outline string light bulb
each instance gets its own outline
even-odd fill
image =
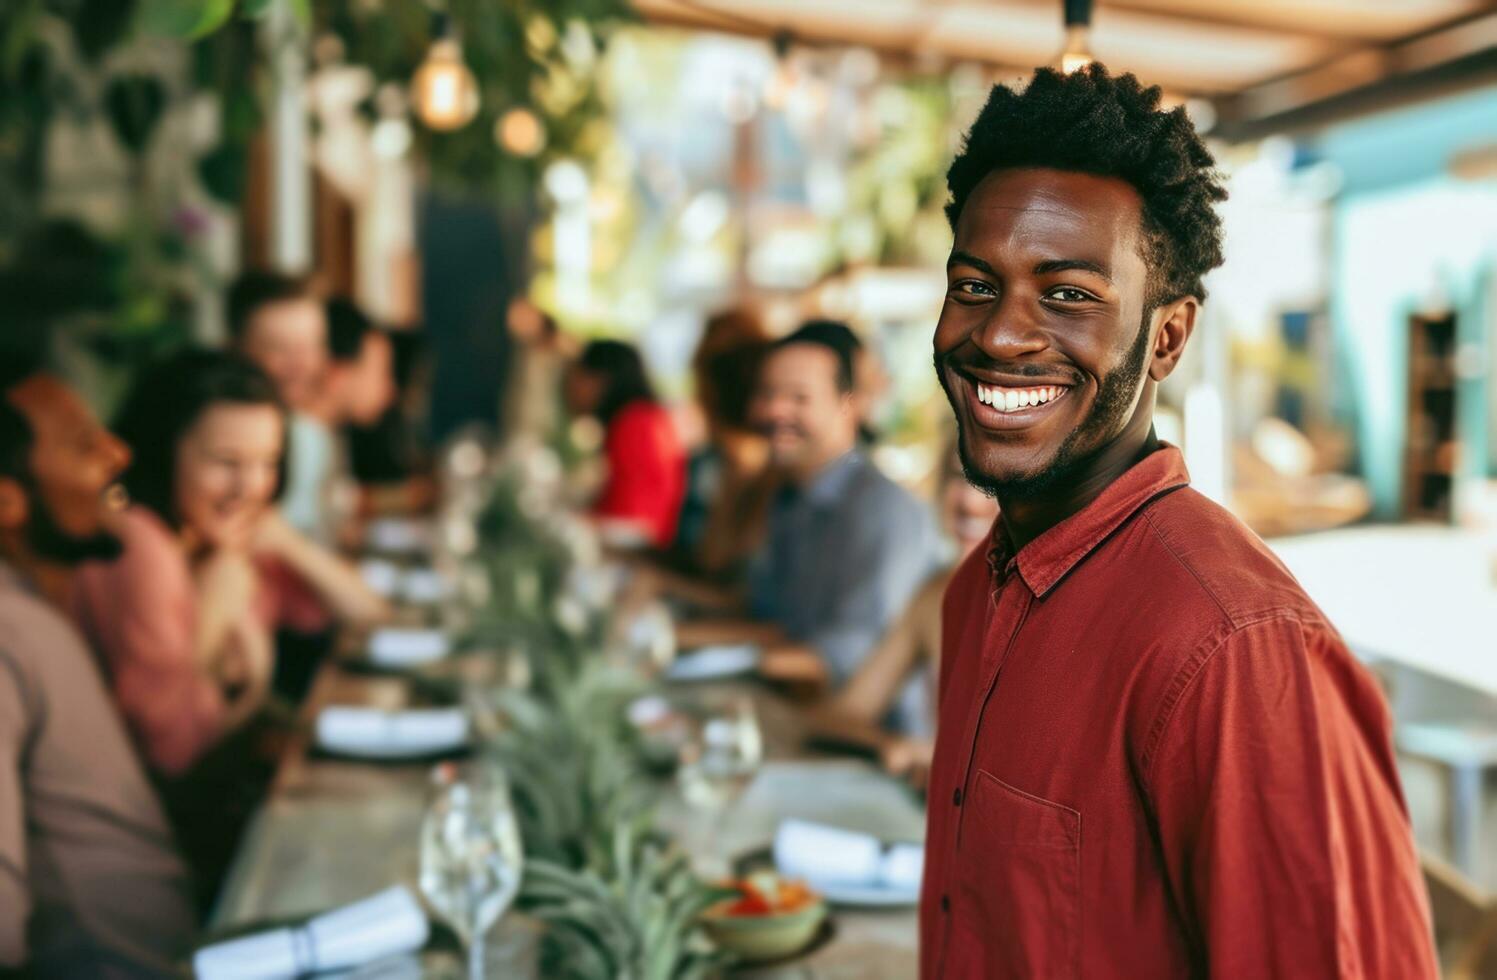
[[[516,106],[505,111],[495,123],[495,139],[499,146],[507,152],[522,157],[534,157],[544,149],[546,142],[546,132],[543,124],[534,112],[524,106]]]
[[[445,15],[437,14],[434,19],[433,40],[425,58],[412,78],[412,102],[417,115],[428,128],[443,131],[456,130],[470,122],[477,114],[480,100],[477,79],[463,61],[461,47]]]
[[[1065,35],[1065,41],[1056,65],[1064,74],[1070,74],[1090,64],[1095,60],[1090,47],[1092,0],[1063,0]]]

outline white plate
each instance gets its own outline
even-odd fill
[[[468,744],[469,730],[466,715],[458,708],[416,709],[388,712],[370,708],[346,706],[328,706],[319,713],[316,723],[316,743],[321,749],[335,754],[368,759],[397,759],[414,758],[461,749]]]
[[[678,655],[665,673],[666,680],[689,681],[719,679],[739,676],[754,671],[759,663],[761,650],[754,644],[709,646]]]

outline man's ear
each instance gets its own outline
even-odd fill
[[[1171,374],[1178,364],[1194,328],[1201,303],[1196,297],[1187,296],[1160,307],[1153,315],[1159,324],[1149,365],[1149,377],[1157,383],[1161,382]]]
[[[29,518],[29,503],[27,495],[18,481],[11,477],[0,477],[0,530],[16,530],[24,527]]]

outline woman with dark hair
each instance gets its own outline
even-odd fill
[[[117,561],[87,564],[76,574],[74,612],[109,670],[115,698],[148,763],[165,777],[185,773],[215,743],[253,716],[265,700],[273,670],[272,630],[279,624],[314,630],[325,621],[327,609],[342,618],[371,619],[383,610],[352,569],[290,528],[273,506],[283,468],[287,416],[271,382],[257,367],[235,354],[191,349],[148,367],[129,394],[116,421],[115,432],[131,447],[134,459],[122,478],[134,501],[116,529],[124,550]]]
[[[590,343],[568,370],[564,382],[566,404],[573,414],[594,416],[605,428],[606,481],[592,512],[613,540],[643,541],[660,549],[668,546],[674,539],[685,489],[685,455],[673,421],[655,397],[639,353],[633,346],[619,341],[601,340]]]
[[[733,307],[709,316],[691,363],[697,405],[705,425],[706,443],[689,458],[687,492],[676,543],[687,570],[715,581],[734,579],[760,544],[770,500],[778,486],[777,476],[770,471],[768,439],[749,420],[749,411],[761,362],[770,349],[770,337],[756,315],[749,308]]]

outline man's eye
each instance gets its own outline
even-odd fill
[[[951,291],[965,297],[980,298],[989,298],[995,295],[993,288],[986,283],[978,280],[965,279],[952,284]]]
[[[1077,303],[1084,302],[1094,299],[1090,294],[1073,287],[1059,287],[1048,293],[1048,298],[1054,299],[1064,303]]]

